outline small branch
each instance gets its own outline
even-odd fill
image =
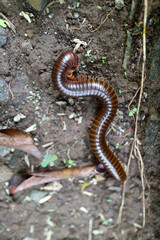
[[[6,24],[7,24],[9,28],[11,28],[14,33],[16,33],[16,28],[10,21],[6,16],[1,13],[0,12],[0,16],[1,16],[6,20]]]
[[[124,207],[125,197],[126,189],[126,185],[128,181],[126,180],[123,185],[122,196],[121,204],[119,209],[119,213],[117,219],[116,224],[120,224],[121,222],[123,209]],[[133,151],[135,142],[133,140],[132,144],[129,157],[127,166],[126,173],[127,177],[129,175],[129,171],[131,160],[133,156]]]
[[[148,0],[144,0],[144,11],[143,30],[143,62],[142,66],[141,83],[139,97],[137,108],[137,111],[135,123],[134,140],[133,139],[132,146],[130,152],[127,168],[127,176],[129,172],[129,168],[133,155],[137,158],[140,166],[140,172],[142,187],[142,194],[143,212],[143,228],[145,225],[145,194],[144,175],[144,165],[140,150],[139,149],[140,141],[139,141],[137,136],[138,128],[138,121],[141,103],[142,97],[143,89],[145,78],[145,74],[146,54],[146,28],[147,18],[148,4]],[[119,214],[117,220],[117,224],[119,224],[121,223],[122,213],[124,205],[125,196],[127,180],[124,184],[123,188],[121,205],[119,210]],[[137,95],[139,89],[138,89],[135,95]]]
[[[89,225],[88,236],[88,240],[92,240],[92,231],[93,219],[91,219],[93,218],[89,219]]]
[[[112,9],[107,15],[103,21],[101,23],[96,29],[92,30],[91,29],[87,27],[88,30],[92,33],[96,31],[105,23],[108,18],[112,13],[118,5],[119,4],[115,5]]]
[[[11,95],[12,101],[14,99],[14,95],[11,88],[11,81],[9,81],[9,90]]]

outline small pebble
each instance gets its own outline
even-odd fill
[[[5,29],[0,26],[0,48],[6,44],[7,42],[7,34]]]
[[[79,17],[79,13],[75,12],[73,15],[74,19],[78,19]]]
[[[71,40],[71,36],[70,35],[66,35],[66,40],[69,41]]]
[[[20,103],[23,105],[25,105],[26,102],[24,100]]]
[[[73,98],[69,98],[68,101],[70,105],[73,105],[74,103],[74,99]]]

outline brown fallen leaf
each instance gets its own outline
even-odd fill
[[[31,154],[32,155],[37,158],[40,159],[42,158],[42,156],[40,152],[36,146],[35,146],[34,142],[30,136],[26,133],[20,130],[12,129],[2,129],[4,130],[0,130],[0,144],[1,146],[5,146],[10,148],[14,148]]]
[[[97,165],[90,165],[92,166],[80,167],[65,169],[61,169],[43,172],[35,172],[33,173],[29,172],[28,174],[29,178],[27,179],[24,178],[23,182],[21,181],[18,183],[17,181],[17,185],[16,187],[15,180],[16,176],[14,176],[11,178],[9,186],[10,194],[13,194],[31,187],[42,184],[52,182],[56,180],[65,179],[65,178],[74,177],[82,177],[92,175],[94,175],[98,173],[97,169],[96,171]]]

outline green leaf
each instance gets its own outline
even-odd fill
[[[57,155],[52,155],[54,156],[50,155],[46,155],[48,154],[44,155],[44,159],[41,163],[42,168],[43,167],[47,167],[47,165],[52,166],[50,167],[54,166],[54,161],[58,159]]]
[[[116,149],[118,149],[120,144],[118,143],[116,143]]]
[[[54,161],[52,161],[48,164],[52,167],[54,166]]]
[[[129,116],[133,116],[137,111],[137,108],[133,108],[129,113]]]
[[[63,163],[66,164],[66,159],[63,159]]]
[[[49,13],[49,8],[46,8],[46,12]]]
[[[101,223],[104,225],[108,225],[108,220],[105,220]]]
[[[48,220],[51,220],[51,216],[49,215],[46,216]]]
[[[45,166],[46,168],[49,162],[48,160],[44,160],[41,162],[41,166],[45,168]]]
[[[57,155],[53,155],[51,158],[51,161],[56,161],[58,159]]]
[[[4,19],[0,19],[0,26],[3,26],[1,27],[6,28],[8,26],[5,24],[5,20]]]
[[[68,162],[68,168],[70,168],[74,166],[76,166],[76,164],[73,160],[69,159]]]
[[[97,6],[97,8],[101,10],[103,8],[101,6]]]
[[[51,155],[44,155],[44,159],[50,161],[52,157]]]

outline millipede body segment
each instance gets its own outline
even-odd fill
[[[55,63],[53,67],[52,76],[53,83],[55,87],[61,94],[72,97],[83,97],[92,96],[98,98],[100,102],[101,107],[98,108],[91,124],[90,131],[89,135],[91,148],[93,152],[97,158],[104,166],[117,180],[122,181],[126,181],[126,175],[124,170],[120,162],[119,158],[114,155],[106,143],[105,135],[109,125],[112,121],[116,113],[118,104],[117,97],[113,89],[107,82],[97,78],[97,77],[86,76],[82,76],[74,77],[73,73],[78,65],[78,56],[71,51],[67,51],[62,53]]]

